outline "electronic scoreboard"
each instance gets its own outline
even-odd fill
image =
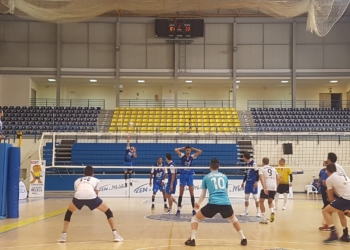
[[[155,19],[155,33],[156,37],[175,38],[185,38],[204,37],[204,19]]]

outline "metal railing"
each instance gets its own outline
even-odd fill
[[[295,104],[295,108],[333,108],[337,109],[344,108],[349,108],[350,106],[350,101],[332,101],[312,100],[297,100]],[[292,108],[292,101],[290,100],[248,100],[248,104],[247,105],[249,111],[252,108]]]
[[[63,107],[100,107],[101,109],[105,109],[105,99],[61,99],[60,102],[60,106]],[[30,106],[49,106],[53,107],[56,106],[56,99],[42,98],[31,98],[30,101]]]
[[[175,107],[175,101],[173,100],[168,100],[162,99],[164,100],[144,99],[122,99],[119,101],[120,107]],[[228,100],[178,100],[178,107],[228,107],[232,107],[232,102]]]

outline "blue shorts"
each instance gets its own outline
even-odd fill
[[[258,187],[254,188],[254,183],[246,183],[245,186],[245,194],[251,194],[249,193],[256,194],[258,193],[258,188],[256,188]]]
[[[123,165],[125,166],[129,166],[131,168],[125,168],[122,170],[126,171],[124,170],[129,171],[131,171],[132,170],[133,162],[125,162],[125,160]]]
[[[76,206],[78,210],[81,210],[83,206],[88,206],[91,211],[95,209],[101,205],[103,201],[98,197],[97,197],[94,199],[85,200],[73,198],[72,203]]]
[[[350,200],[347,200],[341,197],[340,198],[336,198],[335,200],[330,203],[330,207],[331,206],[338,210],[343,211],[350,209]]]
[[[161,192],[165,191],[164,186],[166,185],[161,185],[161,182],[154,182],[153,185],[153,193],[155,193],[159,191]]]
[[[173,186],[173,190],[170,190],[170,182],[169,180],[166,186],[165,191],[167,194],[175,194],[176,190],[177,181],[175,178]]]
[[[180,186],[193,186],[193,174],[185,174],[181,173],[180,176]]]

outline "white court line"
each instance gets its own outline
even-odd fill
[[[142,203],[142,204],[146,202],[149,198],[147,198],[143,200]]]
[[[60,243],[54,242],[56,243],[39,244],[31,245],[15,246],[5,247],[1,247],[1,249],[12,249],[32,247],[39,246],[51,246],[59,244],[60,245],[84,244],[97,243],[102,243],[100,242],[115,244],[122,244],[122,242],[116,243],[117,242],[107,241],[83,241],[79,242],[73,241],[72,242]],[[269,243],[280,244],[294,244],[315,245],[325,245],[321,242],[298,242],[278,241],[269,241]],[[265,243],[266,245],[266,241],[252,240],[247,239],[249,240],[248,241],[248,246],[257,246],[261,248],[262,247],[270,249],[282,248],[284,247],[276,247],[264,246],[263,245],[258,243]],[[154,242],[157,240],[153,239],[144,239],[140,240],[124,240],[124,242],[130,242],[143,241],[141,242],[150,241]],[[153,246],[155,247],[138,248],[138,250],[154,249],[165,246]],[[213,245],[204,245],[207,246],[232,246],[232,244],[226,243],[227,244]],[[179,241],[183,242],[187,239],[171,239],[171,241]],[[198,239],[198,241],[212,241],[216,239],[214,239]],[[234,240],[230,239],[218,239],[218,240],[231,242]],[[285,249],[292,250],[302,250],[304,249],[300,249],[288,248],[288,247]],[[166,248],[167,247],[174,246],[185,246],[183,245],[166,245]],[[327,246],[333,246],[338,245],[340,244],[327,244]],[[249,242],[253,242],[259,245],[250,245]],[[166,239],[160,239],[163,240],[168,240]],[[203,245],[197,245],[200,246],[205,246]]]

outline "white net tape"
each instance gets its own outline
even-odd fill
[[[32,18],[44,21],[63,23],[66,22],[73,22],[86,20],[103,14],[108,12],[115,11],[119,13],[130,13],[130,15],[146,15],[159,16],[160,14],[183,13],[190,11],[206,16],[200,12],[211,10],[239,10],[244,8],[248,9],[257,10],[261,13],[276,17],[287,18],[295,17],[304,14],[308,14],[307,29],[319,36],[325,36],[344,13],[350,2],[350,0],[199,0],[97,0],[0,0],[0,13],[9,13],[23,17]]]

